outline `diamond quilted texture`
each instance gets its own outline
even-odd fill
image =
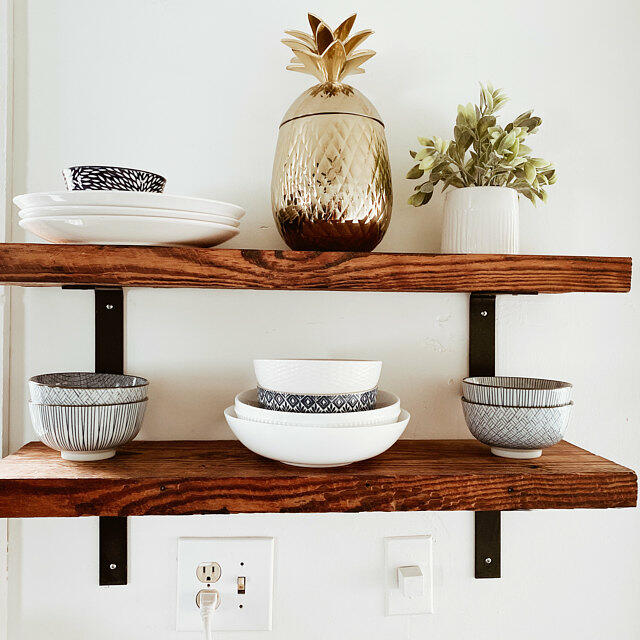
[[[291,248],[318,250],[371,250],[380,242],[389,225],[392,205],[391,175],[384,129],[379,122],[371,118],[349,114],[318,114],[296,119],[284,124],[280,129],[272,179],[272,203],[275,219],[281,235]]]
[[[377,396],[377,388],[362,393],[325,395],[305,395],[282,393],[277,393],[258,387],[258,401],[262,407],[270,410],[303,413],[344,413],[370,410],[376,407]]]

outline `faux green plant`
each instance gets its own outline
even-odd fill
[[[480,104],[459,105],[454,130],[454,139],[449,141],[435,136],[431,138],[418,137],[421,150],[409,152],[416,162],[407,175],[407,179],[421,179],[408,201],[411,205],[420,206],[429,202],[437,185],[442,184],[442,191],[450,187],[489,186],[511,187],[535,204],[537,198],[545,202],[547,198],[545,187],[556,182],[556,171],[552,164],[541,158],[531,157],[532,149],[525,144],[526,138],[537,131],[542,121],[540,117],[534,116],[532,110],[523,113],[503,128],[497,124],[496,114],[508,100],[502,89],[494,89],[491,84],[481,85]]]

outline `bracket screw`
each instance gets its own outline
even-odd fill
[[[117,567],[117,565],[113,563],[112,562],[109,566],[109,567],[111,570],[115,570]]]
[[[488,558],[485,558],[485,563],[487,564],[491,564],[492,560],[490,557],[486,557]]]
[[[488,314],[489,313],[485,310],[481,311],[481,317],[486,317]]]

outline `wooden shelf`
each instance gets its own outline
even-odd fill
[[[488,448],[473,440],[401,440],[388,451],[371,460],[336,469],[299,469],[262,458],[245,449],[238,441],[134,442],[124,447],[113,460],[89,463],[75,463],[62,460],[58,453],[34,441],[0,462],[0,517],[42,517],[166,515],[217,513],[412,511],[421,510],[490,510],[635,507],[638,481],[634,472],[568,443],[560,443],[535,460],[510,460],[493,457]]]
[[[67,285],[145,287],[189,287],[247,289],[468,292],[517,293],[626,292],[631,289],[631,258],[607,257],[499,255],[472,255],[393,253],[297,252],[291,251],[82,245],[18,244],[0,244],[0,284],[47,286]]]

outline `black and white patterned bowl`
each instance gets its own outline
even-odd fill
[[[268,390],[258,386],[258,400],[261,406],[266,409],[296,413],[345,413],[367,411],[375,408],[377,397],[377,387],[364,392],[340,394],[325,394],[319,395],[286,393]]]
[[[53,449],[60,451],[63,458],[78,461],[89,461],[105,459],[114,456],[116,448],[132,440],[140,430],[148,400],[143,401],[123,404],[84,406],[47,405],[30,402],[29,407],[33,425],[38,436],[43,443]]]
[[[471,433],[476,439],[492,448],[492,453],[503,457],[524,458],[540,457],[543,449],[558,443],[564,436],[572,411],[573,403],[555,407],[511,407],[472,403],[462,398],[463,411],[467,425]]]
[[[512,407],[553,407],[566,405],[571,402],[572,387],[571,383],[554,380],[522,377],[492,376],[484,377],[469,377],[464,379],[462,383],[464,399],[474,403]]]
[[[108,166],[74,166],[63,170],[62,173],[68,190],[108,190],[150,192],[161,193],[164,189],[167,180],[162,176],[148,171],[136,169]]]
[[[117,404],[141,401],[147,399],[148,381],[144,378],[130,375],[84,372],[64,372],[38,375],[30,378],[29,385],[32,401],[39,404],[88,406]]]

